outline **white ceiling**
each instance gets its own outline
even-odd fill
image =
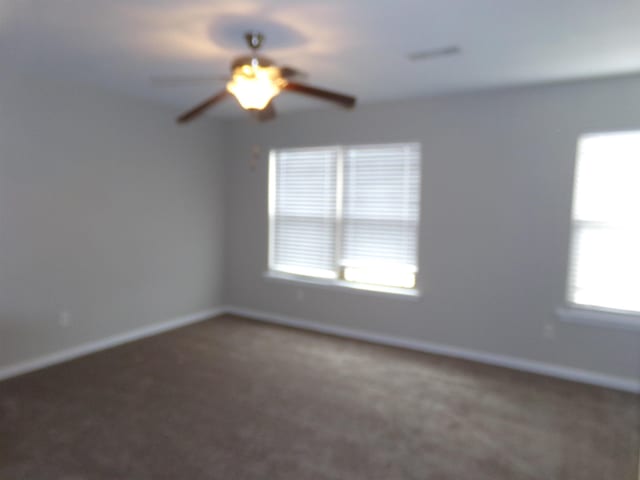
[[[223,87],[223,82],[175,87],[152,87],[150,78],[165,75],[226,75],[232,57],[246,52],[242,34],[247,30],[258,30],[267,34],[263,54],[309,73],[307,83],[357,95],[360,104],[456,91],[640,72],[640,0],[273,0],[259,1],[173,0],[0,0],[0,61],[3,67],[59,81],[79,81],[173,105],[179,113]],[[461,55],[410,63],[407,53],[457,44],[462,50]],[[329,108],[322,103],[286,93],[276,100],[279,111],[306,108]],[[233,101],[213,113],[224,116],[240,110]]]

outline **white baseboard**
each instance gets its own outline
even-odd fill
[[[0,367],[0,380],[2,380],[57,364],[95,352],[154,335],[218,316],[228,310],[225,306],[208,310],[162,322],[153,324],[95,341],[89,342],[70,348],[4,367]]]
[[[451,346],[403,338],[368,332],[335,325],[329,325],[307,320],[235,306],[227,306],[225,312],[232,314],[257,320],[359,340],[390,346],[453,357],[532,373],[634,393],[640,393],[640,379],[624,378],[578,369],[504,355],[495,354]]]
[[[397,337],[311,321],[237,306],[222,306],[216,308],[139,328],[125,333],[86,343],[64,350],[0,368],[0,380],[2,380],[50,366],[105,349],[181,327],[227,313],[262,321],[374,343],[447,356],[518,370],[640,394],[640,379],[624,378],[536,361],[404,338]]]

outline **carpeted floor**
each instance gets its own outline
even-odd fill
[[[225,316],[113,349],[0,383],[0,480],[160,479],[294,480],[358,479],[474,480],[635,480],[639,442],[639,397],[628,394],[467,362],[346,340]]]

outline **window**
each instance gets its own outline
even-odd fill
[[[269,271],[325,279],[335,283],[384,286],[410,289],[416,287],[417,261],[417,246],[420,194],[420,153],[418,144],[390,144],[341,147],[329,147],[273,150],[270,157],[269,214],[270,226]]]
[[[576,168],[572,225],[572,239],[568,285],[568,303],[581,307],[618,311],[622,313],[640,313],[640,132],[627,132],[623,133],[597,134],[583,136],[579,141]]]

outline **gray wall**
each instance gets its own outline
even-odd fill
[[[208,119],[181,129],[173,123],[174,111],[90,89],[16,77],[5,71],[0,86],[0,367],[157,322],[209,309],[220,304],[222,278],[223,174],[221,125]],[[60,313],[66,311],[70,316],[70,327],[60,327]]]
[[[640,332],[631,333],[620,330],[559,322],[553,310],[562,305],[568,245],[572,178],[576,139],[584,132],[640,128],[640,78],[629,78],[540,87],[522,88],[361,107],[350,113],[331,108],[321,112],[292,114],[262,126],[239,119],[232,124],[226,167],[227,197],[225,302],[233,305],[374,332],[523,358],[637,379],[640,369]],[[267,149],[298,146],[419,141],[423,149],[423,201],[420,250],[423,296],[419,301],[310,286],[297,286],[262,278],[267,264]],[[250,168],[251,148],[258,145],[264,150],[254,171]],[[543,336],[544,325],[555,326],[555,340]]]

